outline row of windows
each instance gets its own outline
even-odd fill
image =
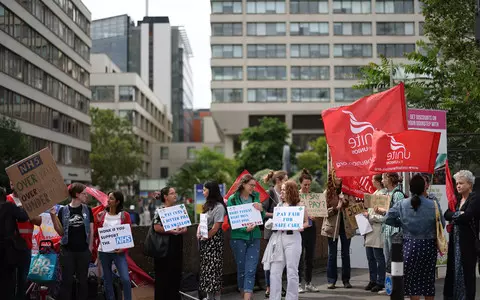
[[[290,58],[330,58],[329,48],[330,44],[290,44]],[[341,57],[348,58],[369,58],[373,57],[372,44],[333,44],[333,58]],[[247,58],[286,58],[286,45],[276,44],[249,44],[247,47]],[[415,51],[415,44],[377,44],[377,56],[394,57],[403,57],[405,53],[409,53]],[[212,58],[243,58],[243,46],[239,44],[218,44],[212,46]]]
[[[16,0],[41,22],[61,39],[77,53],[84,59],[88,62],[90,61],[90,48],[63,22],[40,0]]]
[[[90,126],[50,108],[38,103],[33,100],[22,96],[4,87],[0,86],[0,114],[8,116],[34,124],[42,127],[68,135],[75,138],[90,141]]]
[[[168,142],[168,136],[159,128],[152,122],[150,121],[140,113],[133,110],[119,110],[118,116],[125,118],[132,123],[133,126],[139,128],[149,135],[153,138],[161,142]],[[148,144],[144,148],[148,154],[150,154]],[[142,138],[140,142],[144,143]]]
[[[0,71],[48,95],[86,114],[87,114],[89,110],[90,100],[86,97],[75,90],[45,72],[41,69],[35,66],[18,55],[0,45]]]
[[[73,60],[67,56],[55,46],[17,16],[5,8],[4,6],[0,5],[0,29],[33,51],[44,59],[52,64],[62,71],[70,76],[84,86],[88,87],[90,79],[87,71],[81,67]]]
[[[83,15],[72,1],[73,0],[53,0],[74,22],[89,38],[90,36],[90,22],[87,18],[87,17]]]
[[[253,89],[247,89],[247,101],[255,103],[274,102],[287,102],[287,88],[255,88]],[[330,102],[331,98],[330,93],[330,88],[291,88],[291,102]],[[212,103],[243,103],[243,89],[239,88],[230,89],[212,89]],[[349,101],[347,102],[354,101],[372,92],[371,91],[348,88],[334,88],[334,100],[338,102]]]
[[[329,9],[328,0],[290,0],[290,14],[329,14]],[[381,14],[414,14],[414,0],[377,0],[375,3],[375,12]],[[333,13],[338,14],[368,14],[372,13],[372,5],[370,0],[333,0]],[[286,5],[285,1],[247,1],[246,10],[246,14],[286,14]],[[213,0],[211,4],[212,14],[243,14],[243,7],[241,1],[217,1]]]
[[[31,136],[27,136],[29,140],[30,147],[31,152],[34,153],[39,151],[47,147],[50,149],[51,153],[57,164],[61,165],[65,165],[88,168],[90,167],[89,152],[84,150],[65,145],[49,141],[36,137]]]
[[[290,22],[290,36],[329,36],[329,22]],[[333,22],[333,36],[372,36],[372,22]],[[415,35],[415,22],[376,22],[376,34],[379,36],[404,36]],[[286,23],[282,22],[279,23],[272,22],[268,23],[247,23],[247,36],[286,36]],[[212,36],[243,36],[242,23],[212,23]],[[419,22],[419,29],[420,35],[423,35],[423,23]]]

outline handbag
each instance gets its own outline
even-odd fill
[[[442,256],[448,252],[448,247],[444,233],[442,225],[440,218],[440,214],[437,202],[434,200],[436,220],[436,242],[438,250],[439,251],[441,256]]]
[[[32,256],[31,264],[28,275],[28,280],[38,283],[50,283],[56,281],[56,271],[58,258],[56,254],[52,253],[44,254],[40,253],[33,257]]]
[[[169,243],[169,235],[164,235],[157,233],[154,229],[154,224],[152,223],[147,234],[144,244],[143,252],[146,256],[154,258],[161,258],[166,257],[168,253]]]

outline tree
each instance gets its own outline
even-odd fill
[[[92,150],[90,154],[90,159],[92,171],[92,180],[94,184],[99,185],[101,189],[106,190],[115,188],[118,183],[132,180],[135,175],[139,174],[142,164],[142,156],[143,154],[141,145],[138,143],[131,124],[127,119],[116,116],[112,110],[104,110],[96,108],[91,108],[90,115],[92,120],[91,135]]]
[[[286,141],[289,134],[289,130],[286,124],[276,118],[265,117],[261,119],[260,124],[254,127],[244,128],[240,137],[240,141],[245,143],[243,149],[235,156],[239,163],[239,171],[246,169],[252,174],[253,174],[260,170],[268,168],[276,170],[280,170],[282,166],[283,147],[288,143]]]
[[[300,154],[297,159],[297,165],[300,170],[304,168],[308,170],[314,174],[316,171],[320,170],[323,178],[327,172],[327,162],[328,164],[327,155],[327,145],[326,138],[322,136],[313,141],[309,142],[309,145],[311,149]]]
[[[21,133],[20,129],[17,125],[15,120],[0,116],[0,145],[2,145],[0,148],[0,187],[6,187],[8,190],[10,186],[8,177],[4,169],[30,155],[31,155],[29,142],[26,136]]]

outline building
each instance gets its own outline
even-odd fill
[[[49,147],[66,182],[78,181],[87,183],[91,181],[89,154],[91,150],[90,135],[91,120],[88,114],[91,96],[90,87],[90,50],[91,46],[90,29],[91,14],[80,0],[26,1],[0,0],[0,114],[14,118],[24,134],[30,138],[32,153]]]
[[[242,148],[238,138],[243,128],[257,125],[263,116],[276,117],[285,122],[291,130],[293,142],[301,152],[306,149],[308,142],[324,134],[322,122],[320,116],[322,110],[335,106],[348,104],[369,92],[352,89],[357,80],[360,68],[373,61],[378,62],[381,55],[404,63],[403,53],[415,50],[415,42],[423,35],[423,19],[419,0],[361,0],[357,1],[343,0],[289,0],[265,1],[241,0],[223,1],[211,0],[211,28],[212,114],[224,136],[226,156],[230,157]]]
[[[144,152],[142,169],[146,178],[154,178],[156,171],[153,166],[156,152],[159,150],[154,145],[160,143],[169,144],[172,140],[172,116],[168,111],[165,103],[155,95],[144,81],[140,77],[137,73],[122,73],[119,67],[114,64],[106,54],[91,54],[92,70],[91,78],[92,100],[92,106],[102,109],[110,109],[115,111],[119,116],[127,118],[132,123],[134,132],[137,136],[138,141],[142,145]]]

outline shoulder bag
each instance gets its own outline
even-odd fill
[[[444,233],[440,217],[440,214],[437,202],[434,200],[436,220],[436,242],[438,250],[439,251],[441,256],[442,256],[447,253],[448,249],[448,247]]]
[[[144,244],[143,252],[146,256],[154,258],[162,258],[166,257],[168,253],[169,243],[169,235],[165,235],[157,233],[154,229],[154,225],[152,221],[152,223],[146,237]]]

